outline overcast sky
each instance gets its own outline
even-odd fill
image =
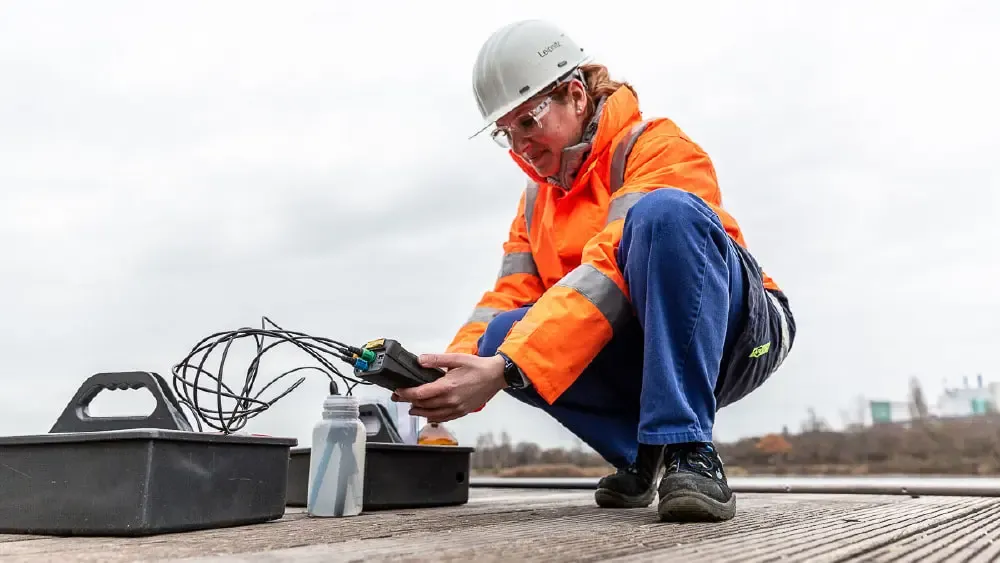
[[[753,396],[719,414],[716,437],[725,440],[799,425],[811,406],[836,426],[842,409],[856,409],[857,397],[905,399],[909,377],[918,376],[934,401],[945,379],[956,385],[963,375],[1000,381],[1000,284],[1000,160],[1000,89],[996,77],[1000,7],[992,1],[845,5],[792,2],[705,4],[510,1],[490,4],[492,15],[480,14],[472,2],[238,2],[59,2],[23,0],[0,3],[0,234],[4,243],[0,282],[3,388],[0,394],[0,434],[46,433],[84,378],[101,371],[150,370],[165,375],[203,336],[258,323],[264,314],[288,328],[358,343],[380,336],[396,337],[416,352],[441,351],[498,271],[502,243],[524,184],[522,172],[486,137],[467,140],[479,124],[471,89],[471,68],[479,46],[492,30],[518,18],[550,17],[638,91],[646,116],[669,116],[710,153],[717,168],[726,205],[741,222],[751,249],[791,298],[800,333],[795,348],[780,372]],[[544,415],[500,395],[487,409],[450,425],[465,443],[488,429],[546,445],[572,445],[571,435]],[[322,378],[310,375],[308,383],[247,426],[253,432],[292,435],[307,445],[326,390]],[[302,356],[286,355],[263,366],[272,373],[291,367]]]

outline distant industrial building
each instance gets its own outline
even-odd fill
[[[965,387],[946,389],[940,397],[933,414],[940,417],[957,417],[978,415],[998,411],[997,406],[1000,402],[1000,383],[994,382],[984,385],[982,375],[977,375],[977,385],[970,387],[967,378],[964,378]]]
[[[967,377],[963,377],[963,387],[950,387],[946,386],[936,402],[926,401],[926,414],[932,417],[947,418],[975,416],[998,411],[997,405],[1000,405],[1000,383],[996,382],[984,383],[981,373],[976,379],[976,385],[970,385]],[[894,423],[907,422],[915,417],[912,398],[905,401],[870,400],[867,424]]]

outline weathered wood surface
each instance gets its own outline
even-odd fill
[[[291,507],[281,521],[249,526],[138,538],[62,538],[0,535],[0,561],[185,561],[320,562],[402,560],[629,561],[671,561],[683,557],[698,561],[1000,561],[1000,498],[777,494],[740,494],[739,515],[732,521],[719,524],[665,524],[657,521],[654,509],[602,510],[593,505],[592,494],[583,490],[473,489],[467,506],[372,513],[345,519],[314,519]]]

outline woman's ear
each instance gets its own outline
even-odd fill
[[[574,89],[573,94],[575,108],[577,115],[582,115],[586,112],[587,106],[588,101],[586,91],[582,88]]]
[[[576,111],[576,115],[584,115],[587,111],[587,91],[586,87],[582,84],[575,82],[570,87],[570,94],[573,98],[573,107]]]

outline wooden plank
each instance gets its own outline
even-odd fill
[[[870,552],[950,522],[958,521],[982,511],[997,507],[1000,503],[995,499],[950,497],[944,498],[925,497],[901,502],[824,515],[806,514],[794,521],[776,528],[760,530],[739,529],[724,539],[709,541],[699,541],[684,545],[654,550],[639,557],[618,558],[614,561],[645,561],[652,557],[690,557],[728,560],[737,559],[748,562],[780,559],[787,561],[839,561],[862,555],[867,562]]]
[[[737,518],[725,523],[671,524],[658,522],[654,508],[627,510],[602,510],[595,506],[590,491],[555,490],[473,489],[467,506],[378,512],[352,518],[330,519],[308,518],[301,509],[290,509],[281,521],[258,525],[138,538],[60,538],[9,536],[0,542],[0,556],[27,562],[47,560],[116,562],[141,560],[226,561],[346,561],[400,559],[447,561],[471,560],[620,561],[672,560],[694,556],[693,560],[846,560],[860,556],[865,560],[884,560],[905,557],[925,562],[942,553],[989,556],[1000,522],[1000,498],[782,494],[741,494]]]
[[[965,518],[959,518],[933,528],[888,544],[867,554],[866,559],[873,562],[896,561],[901,563],[955,560],[962,561],[994,561],[1000,559],[1000,505],[991,505]]]

